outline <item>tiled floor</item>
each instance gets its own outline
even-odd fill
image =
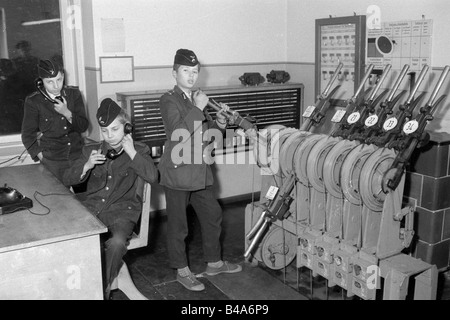
[[[325,279],[319,276],[312,278],[310,270],[296,269],[295,262],[280,270],[272,270],[261,264],[256,265],[244,261],[244,210],[247,202],[242,202],[223,205],[224,215],[222,240],[223,244],[223,259],[243,265],[243,272],[235,274],[223,274],[212,277],[202,274],[206,266],[203,262],[199,226],[194,213],[189,212],[190,232],[188,239],[188,256],[192,272],[199,275],[199,280],[205,284],[206,289],[201,292],[193,292],[186,289],[176,281],[176,273],[168,265],[165,243],[165,217],[157,214],[150,223],[149,243],[148,247],[132,250],[124,257],[136,286],[147,298],[154,300],[310,300],[337,300],[356,299],[346,297],[346,292],[337,286],[329,288]],[[450,279],[441,273],[439,277],[438,300],[450,300]],[[128,300],[120,290],[112,291],[112,300]]]

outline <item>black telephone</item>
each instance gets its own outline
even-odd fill
[[[39,78],[35,80],[35,84],[37,89],[44,98],[50,102],[54,104],[57,104],[57,101],[51,98],[45,90],[43,82],[44,81],[40,78]],[[60,96],[58,96],[54,99],[57,99],[62,102],[63,102],[63,98]]]
[[[106,156],[108,158],[112,160],[116,159],[118,157],[123,153],[124,149],[122,148],[118,151],[114,150],[116,149],[111,149],[107,151]],[[127,134],[131,134],[133,129],[133,127],[130,123],[126,123],[124,127],[124,133]]]

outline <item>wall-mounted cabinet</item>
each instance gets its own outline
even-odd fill
[[[341,61],[344,65],[337,79],[341,87],[332,100],[331,106],[338,106],[344,101],[352,97],[365,73],[366,31],[366,15],[355,15],[346,17],[335,17],[316,20],[316,42],[315,75],[315,93],[317,97],[324,90],[337,67]]]

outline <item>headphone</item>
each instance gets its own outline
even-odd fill
[[[126,123],[124,126],[124,133],[127,134],[131,134],[133,130],[133,127],[131,123]]]
[[[109,149],[106,154],[106,157],[112,160],[116,159],[117,158],[123,153],[124,149],[122,148],[118,151],[117,151],[114,149]],[[133,126],[129,123],[126,123],[124,127],[124,133],[127,134],[131,134],[133,130]]]

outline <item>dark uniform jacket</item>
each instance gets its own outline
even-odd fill
[[[158,166],[161,176],[160,184],[175,190],[193,191],[202,189],[213,184],[214,180],[210,166],[210,162],[205,162],[205,156],[207,160],[212,146],[206,134],[208,129],[217,129],[223,131],[212,118],[204,108],[203,112],[195,106],[181,89],[176,85],[174,89],[167,92],[161,97],[159,106],[165,129],[167,139],[164,146],[164,152],[161,158]],[[186,133],[183,138],[179,138],[183,131]],[[184,154],[180,152],[183,148]]]
[[[122,219],[131,221],[135,223],[138,221],[142,208],[142,201],[141,196],[138,191],[139,181],[138,177],[150,183],[156,182],[158,178],[158,171],[150,155],[150,150],[148,146],[140,142],[134,142],[137,153],[133,160],[124,152],[114,160],[107,159],[105,163],[101,165],[97,165],[92,169],[81,179],[84,165],[88,160],[92,151],[101,149],[103,154],[106,154],[108,150],[108,145],[104,142],[87,144],[83,149],[81,157],[75,161],[71,168],[66,170],[63,181],[69,185],[77,184],[87,180],[86,192],[77,194],[80,201],[95,215],[108,226],[117,219]]]
[[[54,104],[48,101],[38,92],[33,93],[26,98],[24,105],[24,116],[22,126],[22,139],[23,143],[33,160],[38,161],[37,154],[42,151],[44,158],[56,161],[74,159],[80,155],[83,144],[83,139],[81,134],[87,130],[89,125],[81,93],[77,87],[64,87],[62,94],[67,102],[67,107],[72,113],[72,124],[65,117],[54,110]],[[36,136],[39,132],[42,133],[39,143]]]

